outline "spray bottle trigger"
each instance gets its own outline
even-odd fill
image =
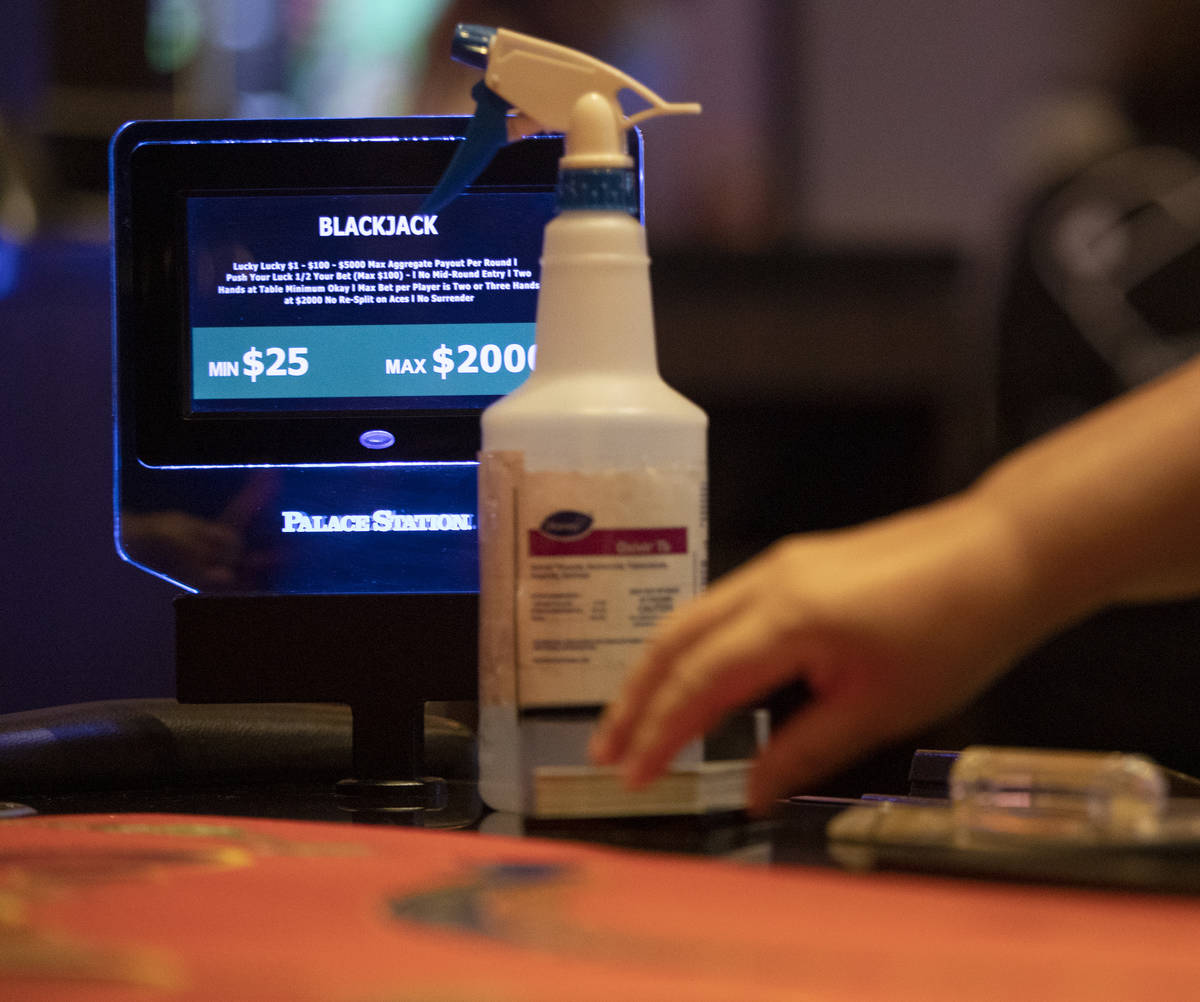
[[[476,102],[476,109],[463,140],[434,190],[425,198],[421,212],[434,213],[445,207],[479,176],[492,160],[498,150],[509,142],[506,117],[512,105],[487,87],[482,80],[473,86],[471,93]]]

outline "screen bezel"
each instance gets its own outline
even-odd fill
[[[479,409],[357,409],[348,411],[191,413],[185,200],[189,192],[248,194],[285,192],[303,194],[405,191],[422,193],[434,187],[462,138],[469,118],[455,116],[401,119],[180,122],[135,122],[115,136],[111,148],[115,342],[114,361],[121,451],[149,467],[178,467],[388,462],[458,462],[474,460],[479,448]],[[562,137],[543,135],[503,148],[470,191],[554,190]],[[358,436],[379,426],[395,434],[395,444],[384,453],[365,450]]]

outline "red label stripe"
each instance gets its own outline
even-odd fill
[[[596,529],[579,538],[559,539],[548,536],[537,530],[529,530],[529,555],[533,557],[560,556],[607,556],[648,557],[687,553],[687,527],[646,529]]]

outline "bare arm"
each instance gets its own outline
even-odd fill
[[[1200,360],[1017,452],[988,472],[972,488],[935,504],[844,531],[788,537],[716,584],[666,622],[602,721],[591,747],[596,761],[622,764],[632,785],[657,777],[680,747],[730,711],[799,676],[807,679],[814,698],[777,732],[762,754],[751,779],[751,806],[761,810],[783,792],[825,776],[876,746],[933,722],[966,703],[1022,654],[1053,633],[1107,605],[1200,595]]]

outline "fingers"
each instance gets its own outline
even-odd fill
[[[749,778],[748,808],[752,813],[766,814],[776,800],[830,776],[886,740],[886,733],[873,705],[847,693],[824,694],[778,729],[757,760]]]
[[[608,707],[597,727],[589,748],[592,759],[601,764],[615,764],[625,756],[633,728],[682,653],[703,642],[705,634],[737,612],[744,602],[743,590],[732,575],[716,587],[702,594],[665,621],[658,634],[650,643],[640,662],[630,674],[619,697]]]
[[[662,657],[648,656],[629,678],[621,695],[608,706],[600,719],[589,743],[589,755],[594,762],[603,765],[613,765],[620,761],[626,753],[630,735],[645,706],[671,665],[670,660]]]
[[[700,643],[679,655],[670,670],[660,673],[657,686],[643,697],[641,712],[628,726],[623,752],[611,761],[619,761],[630,786],[643,786],[663,772],[683,745],[712,728],[729,710],[753,701],[795,674],[804,662],[803,652],[796,650],[786,635],[771,627],[759,606],[751,606],[731,621],[711,630]]]
[[[788,551],[776,547],[773,553],[746,566],[682,609],[664,627],[630,677],[622,695],[605,714],[589,749],[597,763],[620,766],[630,787],[644,786],[663,772],[682,747],[717,724],[730,710],[750,703],[793,679],[805,676],[814,687],[815,700],[771,741],[752,773],[750,793],[754,808],[761,811],[796,783],[809,782],[833,772],[874,745],[887,726],[866,683],[884,663],[830,626],[816,607],[796,594],[794,568],[787,563]]]

